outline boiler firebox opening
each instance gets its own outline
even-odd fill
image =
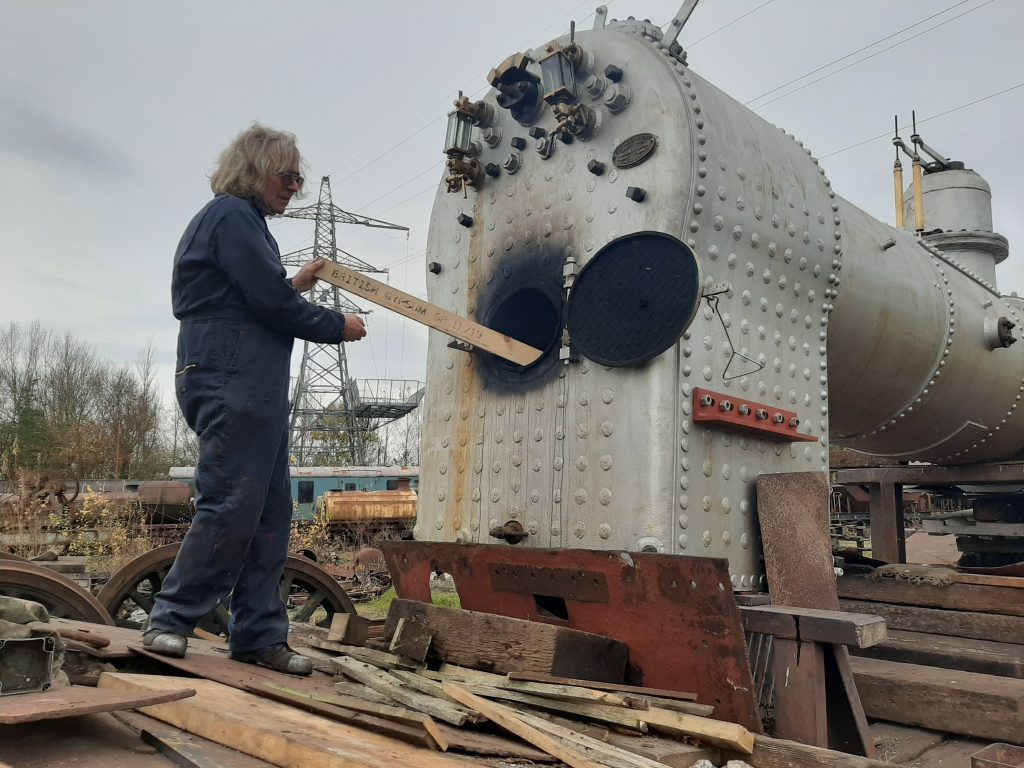
[[[488,325],[493,329],[510,337],[547,353],[557,345],[561,333],[560,310],[542,290],[532,287],[525,287],[514,292],[500,301],[493,310]],[[520,366],[495,357],[496,362],[508,369],[520,370]]]

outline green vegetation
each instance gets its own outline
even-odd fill
[[[379,597],[371,601],[356,604],[357,613],[361,616],[368,619],[381,619],[387,616],[391,603],[397,596],[393,587]],[[457,592],[451,582],[432,582],[432,598],[435,605],[447,608],[461,608],[460,600]],[[439,583],[443,586],[434,586]]]

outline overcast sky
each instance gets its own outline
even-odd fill
[[[389,269],[393,286],[424,296],[425,247],[430,211],[442,170],[444,119],[459,89],[482,96],[488,70],[511,53],[539,46],[568,30],[570,19],[589,29],[597,2],[576,0],[296,2],[189,0],[0,0],[0,323],[41,321],[55,331],[69,330],[112,362],[131,362],[150,338],[157,347],[163,391],[170,394],[177,325],[168,306],[172,255],[184,226],[211,195],[206,177],[223,146],[254,119],[295,133],[310,165],[310,195],[302,204],[314,203],[321,175],[330,175],[337,206],[410,227],[410,235],[339,226],[338,245],[365,261]],[[1024,86],[1024,3],[1016,0],[703,0],[680,36],[695,71],[804,142],[820,160],[838,193],[881,219],[893,221],[890,133],[895,112],[905,125],[916,108],[921,134],[930,145],[981,173],[993,187],[995,229],[1010,239],[1011,256],[997,274],[1003,292],[1024,291],[1022,160],[1024,97]],[[370,317],[368,339],[348,346],[351,376],[424,379],[426,330],[380,309]],[[679,8],[676,0],[613,0],[607,3],[610,18],[639,17],[666,24]],[[312,245],[313,222],[276,221],[271,226],[284,252]]]

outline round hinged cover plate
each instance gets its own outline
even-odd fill
[[[581,270],[570,292],[567,311],[567,323],[573,345],[586,357],[600,364],[617,367],[636,365],[655,357],[673,346],[692,321],[699,305],[701,284],[698,264],[691,250],[677,238],[658,232],[640,232],[617,238],[600,250]]]

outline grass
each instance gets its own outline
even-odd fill
[[[371,620],[386,618],[392,601],[398,597],[393,586],[375,600],[355,604],[358,615]],[[441,582],[442,586],[436,586],[437,582],[431,582],[431,587],[433,603],[440,607],[461,609],[461,605],[457,591],[451,583]]]

